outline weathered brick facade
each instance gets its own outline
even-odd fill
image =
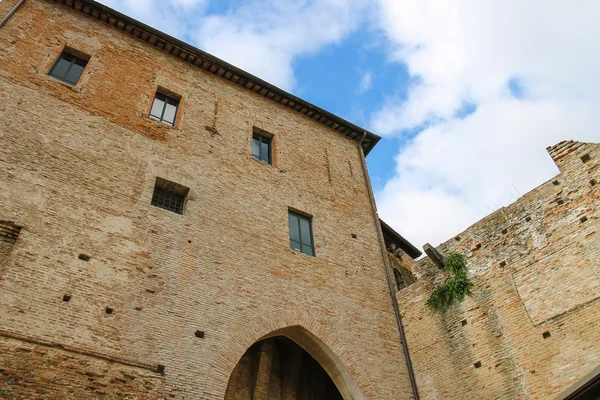
[[[567,141],[547,149],[560,170],[560,174],[527,194],[514,203],[497,211],[438,247],[442,255],[457,252],[467,255],[469,272],[474,285],[473,295],[444,313],[430,311],[425,304],[434,286],[444,280],[444,275],[428,257],[419,261],[411,268],[420,280],[396,294],[402,313],[420,394],[422,399],[552,399],[600,365],[600,189],[600,145]]]
[[[229,71],[195,60],[191,50],[166,48],[171,45],[127,24],[88,1],[28,0],[0,31],[0,91],[5,99],[0,108],[0,398],[215,399],[240,400],[411,399],[411,386],[386,278],[374,215],[358,146],[360,138],[294,99],[284,101],[267,88],[239,82]],[[419,252],[384,223],[385,256],[396,287],[421,399],[551,399],[600,364],[600,277],[599,144],[564,142],[549,149],[562,174],[438,247],[442,254],[458,251],[467,254],[475,295],[441,315],[424,306],[432,288],[445,277],[429,259],[412,261]],[[289,249],[288,213],[290,209],[312,216],[316,258]],[[157,177],[189,189],[182,215],[150,205]],[[64,48],[90,58],[76,86],[67,84],[47,75]],[[147,118],[157,88],[181,98],[174,127]],[[272,166],[251,158],[252,136],[255,129],[273,136]],[[3,0],[0,7],[2,17],[18,1]]]
[[[410,385],[378,242],[376,226],[358,150],[358,138],[353,139],[297,111],[166,53],[104,22],[69,7],[43,0],[28,0],[0,30],[0,92],[5,100],[0,107],[0,219],[23,227],[0,267],[0,398],[128,398],[223,399],[231,373],[247,349],[265,336],[279,331],[308,349],[349,399],[409,399]],[[316,258],[289,249],[288,207],[312,215]],[[47,75],[65,46],[91,57],[79,82],[73,87]],[[150,205],[157,176],[190,188],[182,216]],[[157,86],[182,96],[175,128],[149,119],[148,114]],[[253,127],[274,135],[273,166],[254,160],[251,155]],[[2,1],[2,13],[17,2]]]

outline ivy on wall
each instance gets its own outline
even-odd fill
[[[446,311],[455,301],[459,302],[463,300],[466,295],[470,296],[473,285],[467,275],[466,257],[458,253],[452,253],[444,260],[444,268],[449,276],[445,283],[435,288],[426,304],[431,308],[438,311]]]

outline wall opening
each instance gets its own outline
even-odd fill
[[[10,221],[0,220],[0,266],[4,265],[9,256],[12,251],[15,244],[21,231],[22,227],[17,225]]]
[[[547,332],[543,332],[543,334],[542,334],[544,339],[548,339],[547,338],[551,337],[551,335],[549,331],[545,331]]]
[[[395,281],[397,288],[397,290],[400,290],[407,286],[406,285],[400,271],[396,268],[393,269]]]
[[[245,351],[229,375],[224,400],[250,400],[263,398],[273,400],[283,399],[290,400],[364,400],[354,379],[339,358],[323,342],[302,326],[294,325],[278,329],[261,337]]]
[[[224,400],[249,400],[261,398],[268,399],[344,400],[333,381],[324,369],[311,355],[292,340],[284,336],[276,336],[259,341],[250,347],[242,357],[231,374]]]

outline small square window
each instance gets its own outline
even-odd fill
[[[89,56],[87,59],[73,55],[66,51],[63,51],[48,74],[71,85],[76,85],[84,70],[88,62]]]
[[[152,198],[151,204],[158,207],[180,214],[182,214],[186,196],[189,192],[189,188],[173,182],[168,181],[162,178],[157,177]]]
[[[288,220],[289,224],[290,248],[301,252],[311,256],[315,256],[312,229],[312,218],[290,211]]]
[[[272,153],[271,149],[272,137],[266,135],[262,133],[256,131],[253,133],[252,148],[252,156],[256,159],[268,164],[272,164],[272,159],[271,155]]]
[[[179,99],[174,98],[160,92],[157,92],[155,96],[149,117],[154,120],[156,120],[174,126],[177,112],[179,104]]]

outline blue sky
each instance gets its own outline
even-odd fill
[[[580,0],[575,7],[561,0],[504,0],[300,0],[293,2],[282,0],[100,0],[107,5],[196,46],[384,137],[367,159],[381,217],[419,247],[428,242],[435,245],[466,229],[469,225],[549,179],[558,172],[544,148],[563,140],[599,141],[600,79],[600,32],[594,17],[600,13],[600,1]]]
[[[294,65],[297,82],[296,94],[305,99],[358,125],[370,129],[369,117],[384,104],[386,98],[401,96],[405,97],[410,78],[405,65],[389,62],[384,48],[375,45],[368,39],[375,39],[375,35],[364,28],[352,33],[340,43],[328,46],[318,53],[298,60]],[[382,139],[367,159],[374,190],[382,190],[384,183],[394,175],[394,158],[402,143],[401,137],[393,136]]]

